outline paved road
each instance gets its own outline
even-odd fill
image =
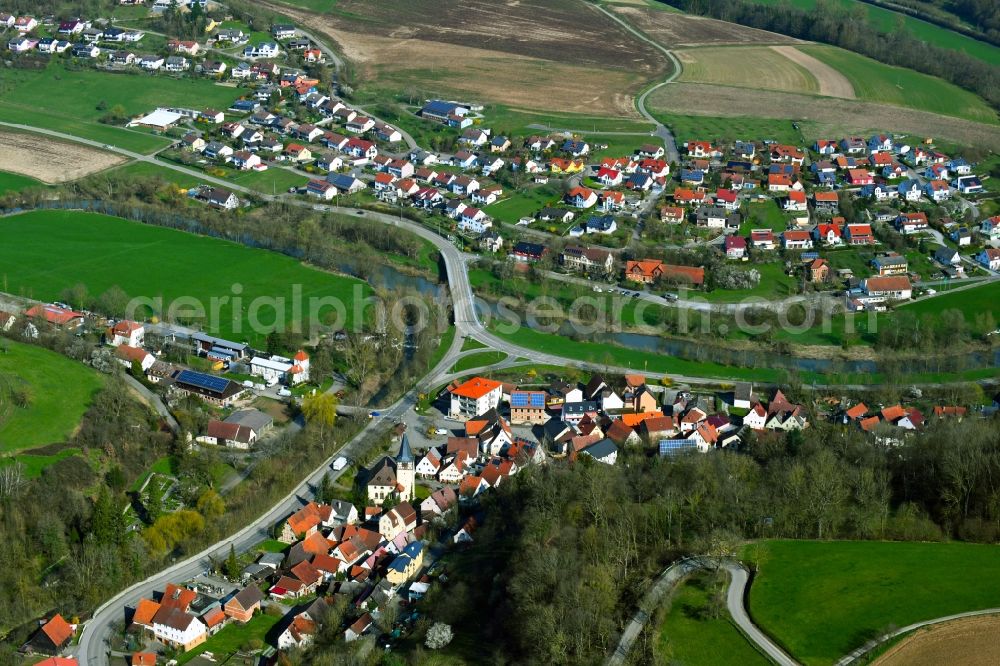
[[[299,508],[314,497],[314,490],[328,471],[334,480],[347,470],[336,472],[331,467],[333,460],[341,455],[352,458],[362,451],[367,437],[399,419],[414,406],[418,392],[430,389],[429,382],[423,381],[385,411],[380,418],[371,420],[356,436],[338,448],[318,467],[314,470],[290,493],[256,520],[228,538],[134,585],[114,596],[95,611],[93,618],[84,625],[76,652],[78,658],[84,666],[104,666],[107,662],[107,641],[112,624],[123,620],[125,606],[133,606],[142,598],[162,589],[169,582],[180,582],[194,577],[211,567],[210,557],[217,560],[225,558],[231,545],[239,552],[248,550],[261,541],[269,537],[271,527]],[[461,346],[461,338],[457,337],[435,370],[439,372],[450,368]]]
[[[744,605],[750,576],[744,566],[732,561],[718,561],[711,558],[693,557],[679,560],[665,570],[643,597],[639,608],[626,627],[615,650],[606,661],[606,666],[619,666],[624,663],[635,640],[668,593],[672,591],[687,575],[698,569],[713,569],[720,567],[726,570],[730,577],[730,583],[727,592],[727,610],[743,634],[772,661],[780,666],[800,666],[797,662],[776,644],[753,623]]]
[[[594,5],[597,9],[619,24],[638,39],[648,44],[665,55],[670,62],[672,70],[669,76],[663,81],[652,86],[639,95],[636,100],[636,107],[640,114],[657,127],[653,134],[663,141],[665,148],[667,161],[677,163],[681,160],[675,138],[668,128],[651,114],[646,108],[645,103],[649,95],[656,90],[673,82],[682,73],[682,65],[673,52],[649,38],[615,13],[600,5]]]
[[[748,571],[744,567],[732,562],[728,562],[723,565],[732,578],[727,594],[727,609],[741,631],[760,649],[773,661],[781,666],[798,666],[798,663],[761,631],[751,620],[744,605],[749,577]]]
[[[993,615],[1000,614],[1000,608],[991,608],[982,610],[966,612],[937,618],[915,623],[883,635],[869,642],[840,659],[835,666],[848,666],[856,663],[869,652],[880,645],[895,638],[926,627],[961,619],[987,615]]]

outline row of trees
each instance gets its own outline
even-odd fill
[[[868,20],[865,8],[859,5],[846,8],[836,3],[819,2],[812,10],[798,9],[787,2],[771,5],[745,0],[661,0],[667,4],[689,12],[804,39],[828,43],[857,52],[885,63],[908,68],[947,80],[979,95],[995,107],[1000,108],[1000,68],[956,50],[944,48],[921,41],[906,30],[902,22],[891,32],[882,32]]]

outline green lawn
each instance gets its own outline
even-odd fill
[[[804,137],[803,132],[814,137],[819,131],[809,131],[813,124],[808,122],[799,122],[801,130],[794,129],[790,120],[749,117],[724,117],[680,115],[654,111],[656,117],[671,129],[679,143],[690,140],[707,140],[712,141],[720,139],[728,141],[741,139],[748,140],[767,139],[795,145],[804,145],[811,142]]]
[[[501,362],[507,358],[507,354],[497,351],[490,350],[473,354],[460,358],[451,369],[451,373],[461,372],[475,368],[486,366]]]
[[[0,220],[0,263],[11,292],[45,300],[56,299],[65,288],[82,282],[95,297],[116,284],[131,297],[162,298],[164,315],[172,302],[183,297],[195,299],[209,316],[200,318],[206,329],[223,336],[259,345],[276,322],[293,324],[295,292],[301,293],[301,320],[308,324],[310,298],[334,297],[346,305],[344,326],[353,321],[354,295],[365,297],[372,292],[367,285],[355,279],[312,269],[286,256],[233,243],[107,216],[73,211],[37,211]],[[219,301],[216,317],[212,317],[212,298],[232,297],[235,289],[242,298],[242,313],[234,314],[232,301]],[[258,320],[259,326],[251,325],[251,314]],[[63,259],[57,263],[51,260],[55,254]],[[321,318],[332,311],[328,308],[319,314]],[[141,271],[128,269],[142,265]]]
[[[855,0],[836,0],[840,5],[851,10],[862,8],[867,17],[867,21],[881,31],[888,33],[897,32],[897,22],[901,20],[906,30],[918,39],[937,46],[962,51],[974,57],[994,65],[1000,65],[1000,48],[992,45],[902,13],[893,11]],[[807,10],[814,8],[818,0],[788,0],[792,6]],[[762,4],[776,4],[782,0],[755,0]]]
[[[104,385],[104,377],[87,366],[40,347],[4,340],[0,345],[0,382],[15,388],[26,388],[31,396],[28,408],[16,407],[6,399],[6,391],[0,403],[0,451],[14,452],[63,441],[72,434],[85,412],[93,395]],[[2,251],[17,250],[4,243]],[[0,265],[8,266],[7,262],[0,260]]]
[[[794,295],[796,291],[797,279],[789,276],[784,272],[784,264],[779,262],[764,264],[749,264],[744,268],[748,270],[755,269],[761,273],[761,281],[756,287],[746,290],[738,290],[718,289],[702,294],[696,294],[709,302],[722,303],[738,302],[748,297],[760,297],[768,299],[779,299]]]
[[[482,349],[488,347],[485,344],[473,338],[465,338],[461,347],[461,351],[466,351],[474,349]]]
[[[530,187],[515,191],[506,192],[507,198],[485,207],[484,211],[492,217],[503,222],[514,224],[522,217],[532,217],[544,207],[556,204],[561,201],[562,193],[558,185],[548,184]]]
[[[637,149],[646,144],[653,144],[662,147],[662,142],[659,138],[650,136],[646,134],[632,135],[610,135],[589,134],[582,136],[592,147],[590,155],[586,158],[589,162],[605,157],[628,157],[634,155]],[[595,144],[608,145],[605,149],[594,149]]]
[[[67,447],[54,454],[43,455],[21,454],[0,458],[0,466],[7,464],[20,463],[24,468],[24,475],[28,478],[36,478],[40,476],[45,468],[62,460],[80,454],[81,450],[75,447]]]
[[[0,120],[40,126],[110,143],[122,147],[145,152],[165,145],[164,139],[140,132],[99,124],[98,119],[107,112],[96,107],[103,101],[108,109],[121,104],[128,115],[147,113],[159,106],[189,107],[199,109],[209,107],[226,109],[241,95],[237,89],[199,78],[175,78],[159,74],[137,73],[133,74],[101,72],[89,69],[70,71],[54,60],[45,70],[4,69],[0,75]],[[45,90],[47,94],[39,95],[38,90]]]
[[[184,664],[190,661],[196,656],[205,652],[212,652],[217,661],[224,661],[226,657],[241,649],[250,639],[258,639],[263,642],[271,628],[280,622],[281,618],[259,612],[247,624],[231,623],[205,642],[192,650],[177,656],[177,664]]]
[[[746,215],[740,229],[740,235],[749,237],[751,229],[760,228],[767,228],[777,233],[785,231],[790,219],[783,211],[777,199],[770,199],[759,203],[747,204],[745,208]]]
[[[1000,550],[996,546],[954,543],[769,541],[767,557],[751,588],[748,607],[758,625],[776,639],[804,664],[831,664],[890,625],[901,627],[917,621],[973,610],[1000,606],[1000,591],[991,583],[1000,573]]]
[[[137,162],[126,164],[107,172],[108,174],[119,175],[125,177],[146,178],[159,177],[165,181],[175,183],[178,187],[187,189],[203,182],[201,179],[172,169],[147,162]]]
[[[456,329],[454,325],[450,325],[448,329],[442,334],[440,342],[429,362],[428,369],[436,367],[440,362],[452,344],[456,333]]]
[[[898,105],[986,123],[997,124],[997,113],[976,95],[939,79],[907,69],[886,65],[846,50],[824,45],[808,45],[799,48],[841,72],[852,84],[858,99]]]
[[[290,545],[277,540],[269,539],[257,544],[255,550],[272,553],[282,553],[289,548]]]
[[[282,168],[271,167],[264,171],[250,171],[236,172],[228,178],[235,183],[268,194],[279,194],[286,191],[291,187],[304,187],[308,181],[306,177]]]
[[[12,192],[16,192],[31,187],[44,186],[44,184],[33,178],[19,174],[0,171],[0,195]]]
[[[943,294],[932,298],[901,306],[900,310],[910,311],[918,315],[939,313],[946,309],[958,309],[962,311],[967,321],[972,322],[976,315],[988,311],[992,312],[994,318],[1000,320],[1000,282],[992,282],[954,293]]]
[[[771,663],[760,654],[734,625],[728,612],[723,608],[719,617],[713,619],[708,613],[711,595],[711,579],[708,573],[696,573],[681,584],[671,600],[671,607],[658,631],[656,639],[656,652],[668,663],[678,663],[687,666],[716,666],[720,664],[739,664],[743,666],[766,665]]]

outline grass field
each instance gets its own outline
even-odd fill
[[[1000,550],[996,546],[955,543],[766,541],[768,553],[749,594],[749,609],[756,622],[804,664],[830,664],[890,625],[903,626],[914,622],[977,609],[1000,606],[1000,593],[994,585],[984,583],[1000,576]]]
[[[977,315],[988,311],[992,313],[995,319],[1000,320],[1000,282],[991,282],[984,285],[953,293],[942,294],[932,298],[901,306],[899,310],[911,312],[918,315],[929,314],[936,314],[946,309],[957,309],[963,312],[967,321],[972,322]]]
[[[768,299],[780,299],[795,294],[796,278],[788,276],[784,271],[783,263],[778,262],[766,264],[755,264],[746,266],[746,270],[755,269],[761,273],[761,281],[756,287],[746,290],[736,290],[718,289],[699,295],[709,302],[720,303],[727,303],[738,302],[749,297],[760,297]]]
[[[485,207],[484,211],[492,217],[503,222],[516,223],[521,217],[532,217],[545,206],[557,204],[561,199],[561,188],[556,184],[546,184],[522,189],[515,191],[507,198]]]
[[[455,373],[490,365],[504,361],[507,357],[506,353],[491,350],[468,355],[459,359],[451,368],[451,372]]]
[[[56,62],[41,71],[6,69],[0,75],[0,120],[39,126],[114,144],[145,153],[166,144],[164,138],[98,123],[98,119],[107,112],[96,108],[103,101],[108,109],[121,104],[128,115],[147,113],[159,106],[228,108],[239,95],[238,89],[218,85],[206,79],[174,78],[163,75],[137,74],[116,74],[91,70],[69,71]],[[46,95],[38,95],[39,90],[47,91]]]
[[[685,81],[810,93],[819,93],[819,81],[806,69],[768,46],[722,48],[716,47],[680,50],[676,54],[684,66],[679,80]]]
[[[10,382],[16,388],[26,388],[31,396],[28,408],[20,408],[5,402],[0,403],[0,452],[14,452],[63,441],[71,435],[85,412],[94,393],[103,386],[105,378],[94,370],[51,351],[38,347],[5,340],[0,347],[0,381]]]
[[[173,183],[182,188],[189,188],[197,185],[203,181],[194,176],[148,162],[132,162],[111,170],[107,173],[127,177],[159,177],[165,181]]]
[[[1000,48],[908,15],[854,0],[836,0],[842,7],[853,10],[862,8],[867,17],[868,22],[874,25],[878,30],[889,33],[897,32],[897,22],[901,20],[906,30],[919,39],[937,46],[962,51],[969,55],[994,65],[1000,65]],[[755,0],[762,4],[776,4],[782,1],[788,1],[794,7],[809,10],[816,6],[818,0]]]
[[[483,112],[486,122],[498,133],[505,133],[517,135],[529,135],[543,132],[537,126],[541,126],[557,130],[576,131],[593,133],[604,132],[648,132],[653,130],[653,126],[648,122],[620,117],[603,117],[580,114],[562,114],[511,108],[504,105],[495,104],[486,106]]]
[[[431,358],[428,364],[429,369],[437,366],[453,343],[456,332],[455,326],[451,325],[441,336],[440,343]]]
[[[988,123],[997,123],[997,114],[978,96],[942,80],[907,69],[886,65],[849,51],[830,46],[813,45],[800,47],[800,50],[831,66],[843,74],[852,84],[858,99],[907,107]]]
[[[733,140],[742,139],[748,140],[765,139],[796,145],[803,145],[812,141],[808,136],[819,136],[812,130],[809,122],[800,122],[800,130],[795,129],[790,120],[754,117],[724,117],[685,115],[664,112],[656,113],[656,117],[669,127],[680,143],[690,140],[727,140],[730,144]]]
[[[463,342],[460,351],[466,351],[476,349],[483,349],[487,347],[485,344],[473,338],[467,338],[463,340]]]
[[[671,606],[658,630],[656,638],[656,652],[667,663],[678,663],[687,666],[716,666],[720,664],[739,664],[743,666],[764,666],[771,663],[753,647],[733,624],[728,613],[724,608],[719,617],[713,618],[708,614],[711,592],[709,574],[701,572],[694,574],[682,583],[671,600]]]
[[[371,289],[359,280],[311,269],[289,257],[228,242],[106,216],[72,211],[38,211],[0,220],[0,261],[11,292],[46,299],[56,299],[63,289],[82,282],[95,297],[116,284],[131,297],[163,298],[164,313],[175,298],[192,297],[211,315],[211,298],[233,297],[233,285],[240,284],[243,312],[236,315],[229,300],[218,305],[216,322],[205,322],[205,328],[223,336],[260,344],[275,322],[292,324],[294,289],[301,289],[302,317],[307,321],[309,297],[336,297],[347,306],[345,325],[353,321],[353,300],[356,287],[366,297]],[[254,299],[258,299],[283,299],[282,313],[275,317],[275,308]],[[53,253],[65,258],[54,266]],[[251,313],[261,326],[251,327]]]
[[[197,647],[187,652],[182,653],[177,656],[177,664],[185,664],[204,652],[212,652],[217,660],[222,660],[240,649],[252,639],[258,639],[263,642],[269,632],[282,618],[260,612],[245,624],[231,623]]]
[[[43,183],[33,178],[18,174],[0,171],[0,195],[11,192],[15,192],[32,187],[43,186]]]

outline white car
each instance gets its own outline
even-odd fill
[[[292,393],[288,387],[282,387],[278,389],[277,394],[280,397],[291,397]]]
[[[449,431],[447,429],[443,428],[438,428],[435,430],[435,434],[440,435],[448,435]]]
[[[268,388],[272,387],[278,384],[278,379],[273,377],[268,380],[267,380],[266,384]]]
[[[241,385],[245,388],[254,388],[254,382],[250,380],[244,380]]]
[[[332,469],[336,471],[340,471],[346,468],[349,463],[346,457],[340,455],[332,464]]]

